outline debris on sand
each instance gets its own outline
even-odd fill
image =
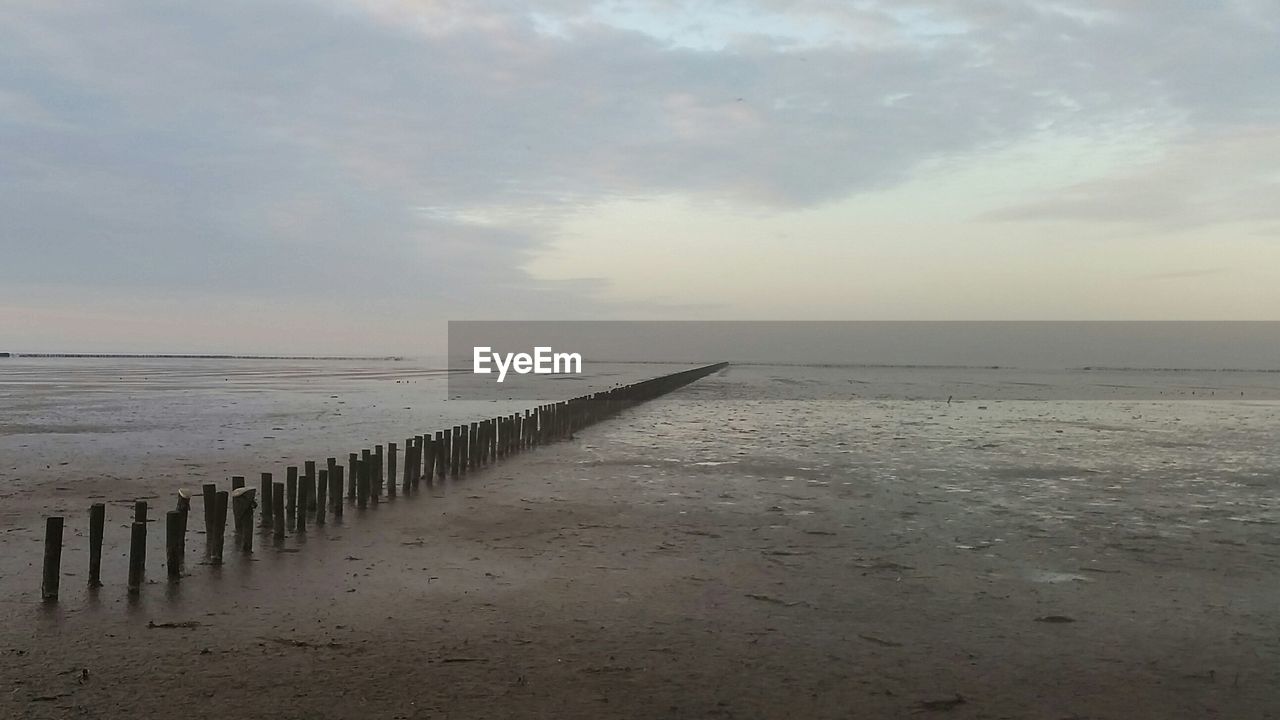
[[[1034,619],[1037,622],[1062,624],[1075,622],[1075,619],[1071,617],[1063,615],[1047,615],[1045,616],[1041,616]]]
[[[949,711],[957,707],[966,703],[965,698],[958,693],[952,698],[940,700],[921,701],[916,704],[919,711]]]
[[[263,636],[261,640],[272,642],[278,644],[301,648],[314,648],[337,649],[342,648],[343,645],[332,640],[322,644],[312,643],[307,641],[273,636]]]
[[[786,607],[804,606],[809,607],[808,603],[801,601],[788,602],[780,599],[765,595],[749,593],[745,593],[745,597],[761,601]]]
[[[879,638],[874,636],[859,634],[858,637],[874,644],[884,647],[903,647],[902,643],[892,641]]]
[[[146,626],[150,629],[188,629],[201,627],[202,623],[195,621],[190,621],[168,622],[156,623],[150,620]]]
[[[871,570],[881,570],[897,572],[916,569],[913,566],[890,561],[878,560],[870,563],[854,563],[852,567]]]

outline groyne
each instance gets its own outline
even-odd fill
[[[180,582],[186,570],[189,517],[193,500],[200,498],[205,532],[204,565],[220,566],[228,549],[226,520],[231,519],[231,552],[253,553],[255,541],[283,545],[290,536],[305,533],[308,526],[347,521],[363,518],[369,506],[391,498],[415,495],[421,486],[458,479],[532,449],[571,437],[576,432],[723,369],[729,363],[715,363],[506,415],[440,429],[409,433],[402,442],[392,441],[327,458],[321,466],[315,459],[287,466],[283,481],[270,472],[261,472],[252,485],[248,474],[232,476],[227,487],[205,482],[197,494],[179,489],[173,509],[165,511],[162,525],[165,536],[164,568],[169,582]],[[145,500],[137,500],[129,528],[127,592],[136,596],[144,585],[147,572],[147,539],[150,508]],[[46,517],[41,596],[46,603],[58,601],[62,572],[65,516]],[[87,512],[89,585],[96,588],[106,584],[101,573],[103,544],[127,539],[105,537],[106,505],[95,502]]]

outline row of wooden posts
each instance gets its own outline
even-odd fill
[[[243,476],[231,477],[231,491],[219,490],[213,482],[202,486],[207,563],[219,566],[223,560],[226,524],[229,509],[234,525],[235,547],[246,554],[253,551],[255,509],[260,509],[258,527],[271,530],[275,543],[282,543],[288,531],[303,532],[310,521],[322,526],[329,514],[340,520],[348,503],[362,510],[386,497],[396,497],[399,447],[394,442],[348,454],[345,467],[331,456],[322,469],[313,461],[305,461],[301,475],[297,466],[287,467],[285,482],[275,481],[271,472],[260,473],[260,489],[248,487]],[[575,431],[722,369],[727,363],[716,363],[513,414],[413,436],[405,440],[400,488],[407,495],[436,478],[457,477],[525,450],[571,436]],[[176,581],[183,574],[191,496],[186,490],[179,490],[176,508],[165,513],[167,576]],[[47,517],[41,592],[44,601],[56,601],[59,595],[64,517]],[[137,500],[131,527],[127,589],[130,594],[138,593],[145,579],[148,502]],[[106,504],[94,503],[89,512],[89,586],[101,587],[101,557],[106,515]]]

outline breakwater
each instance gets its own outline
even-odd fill
[[[226,552],[253,553],[255,541],[283,545],[291,535],[305,533],[308,526],[361,518],[370,505],[398,495],[413,496],[421,486],[460,478],[518,454],[571,436],[577,431],[723,369],[728,363],[716,363],[510,414],[436,430],[407,433],[402,443],[393,441],[326,458],[322,464],[313,459],[287,466],[283,480],[272,472],[231,476],[228,487],[206,482],[197,492],[179,489],[173,508],[154,520],[165,534],[163,569],[171,582],[179,582],[186,571],[188,529],[193,502],[201,505],[204,531],[203,563],[214,566],[221,565]],[[87,513],[89,585],[98,588],[112,580],[101,577],[103,545],[128,542],[127,592],[139,594],[148,573],[147,542],[151,509],[145,500],[137,500],[127,538],[106,537],[106,505],[94,503]],[[47,603],[59,599],[66,516],[46,517],[41,596]],[[232,534],[228,543],[228,517]]]

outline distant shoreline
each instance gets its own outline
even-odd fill
[[[43,358],[88,358],[111,359],[203,359],[222,360],[235,359],[264,360],[305,360],[328,361],[334,360],[389,361],[401,361],[405,359],[400,356],[317,356],[211,354],[167,354],[159,353],[149,354],[127,353],[40,353],[0,352],[0,357]]]

